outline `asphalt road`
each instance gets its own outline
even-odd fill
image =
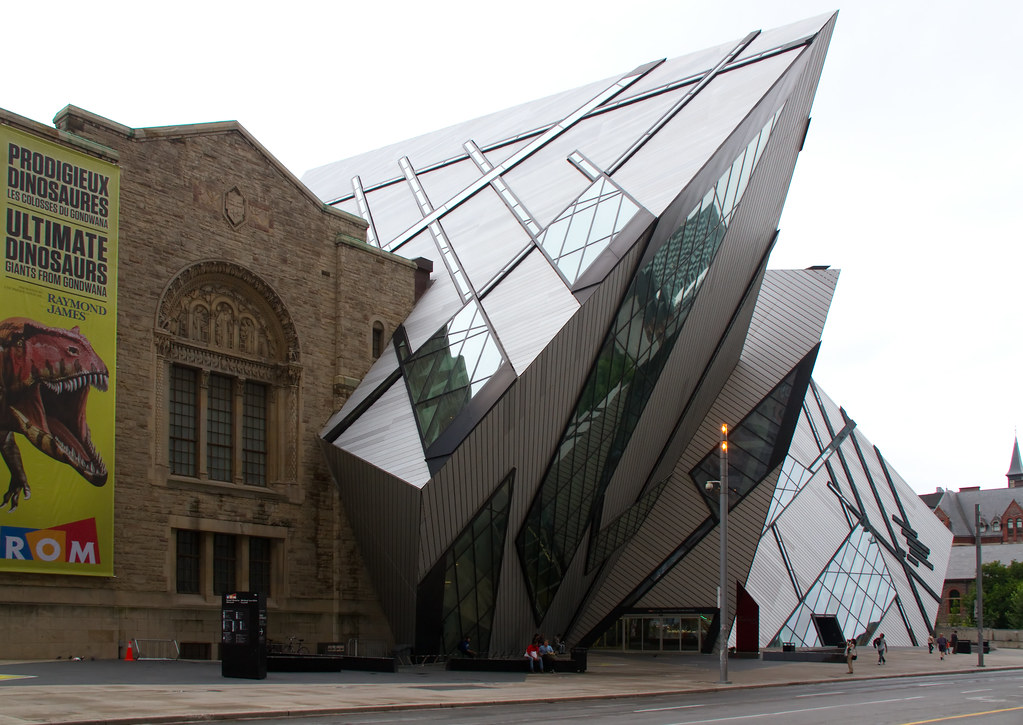
[[[876,725],[921,725],[925,723],[981,723],[985,725],[1020,725],[1023,721],[1023,673],[1016,671],[939,676],[932,678],[912,678],[735,690],[726,692],[566,702],[439,708],[258,721],[270,725],[308,725],[433,723],[505,725],[584,722],[588,725],[696,725],[706,723],[753,723],[757,725],[818,725],[835,721]]]

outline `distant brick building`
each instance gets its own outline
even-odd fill
[[[365,244],[366,222],[323,204],[236,122],[132,129],[69,106],[57,115],[53,129],[0,109],[0,124],[106,159],[121,167],[117,331],[116,450],[113,578],[0,571],[0,638],[3,657],[118,656],[128,639],[178,641],[190,657],[217,656],[221,593],[256,589],[269,595],[269,637],[300,636],[308,642],[361,640],[363,649],[390,647],[392,639],[319,448],[317,434],[332,412],[342,405],[415,301],[417,265]]]
[[[1017,439],[1014,444],[1007,475],[1008,487],[1001,489],[982,489],[978,486],[961,488],[957,491],[939,489],[936,493],[922,496],[938,517],[953,534],[953,544],[943,589],[943,600],[938,619],[942,622],[954,621],[965,614],[962,609],[962,598],[976,581],[976,555],[975,548],[978,534],[976,518],[976,506],[980,505],[980,522],[979,531],[983,563],[1023,561],[1023,468]]]

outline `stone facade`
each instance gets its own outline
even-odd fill
[[[366,245],[364,221],[324,205],[236,122],[133,130],[70,106],[55,118],[56,130],[0,110],[0,121],[49,140],[84,148],[120,166],[114,578],[0,573],[0,658],[117,657],[128,640],[177,640],[191,656],[218,656],[220,600],[213,581],[215,542],[235,547],[233,590],[249,589],[249,539],[269,542],[269,637],[280,640],[296,634],[308,643],[360,641],[360,654],[381,654],[394,644],[319,446],[317,434],[373,363],[373,327],[388,337],[414,304],[417,265]],[[212,480],[203,451],[193,476],[175,472],[168,449],[169,397],[172,368],[195,372],[203,401],[211,378],[231,381],[234,399],[241,402],[247,380],[268,391],[266,483],[254,486],[242,480],[240,451],[233,451],[234,473],[225,480]],[[197,538],[200,570],[197,593],[179,593],[177,535],[184,530]],[[198,439],[200,450],[207,430],[200,414]]]

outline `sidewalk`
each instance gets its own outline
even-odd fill
[[[399,673],[269,673],[266,680],[222,678],[220,662],[172,661],[94,661],[0,662],[0,725],[114,723],[193,722],[232,717],[279,717],[299,714],[333,714],[369,710],[386,710],[501,702],[527,702],[631,696],[903,676],[923,676],[977,670],[977,654],[948,656],[943,661],[923,648],[890,648],[887,665],[878,667],[873,650],[861,647],[853,676],[846,673],[846,665],[733,659],[729,661],[729,685],[719,685],[719,661],[716,656],[619,654],[591,650],[586,673],[535,674],[448,672],[436,666],[402,668]],[[998,650],[984,656],[985,670],[1023,669],[1023,650]]]

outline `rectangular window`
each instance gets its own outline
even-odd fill
[[[271,539],[259,537],[250,537],[249,542],[249,591],[260,593],[267,597],[271,594],[270,580],[271,572]]]
[[[217,596],[235,591],[237,587],[236,571],[237,555],[237,548],[236,537],[231,534],[214,534],[213,585],[213,594]]]
[[[242,445],[243,479],[245,484],[267,486],[267,385],[246,381],[243,396]]]
[[[207,412],[207,458],[208,476],[211,480],[224,481],[232,481],[233,397],[233,382],[231,378],[219,375],[210,375],[209,380]]]
[[[176,475],[197,476],[198,432],[198,389],[195,370],[174,365],[171,370],[170,389],[169,461],[171,473]]]
[[[200,594],[201,546],[200,532],[179,530],[176,533],[176,592],[187,594]]]

